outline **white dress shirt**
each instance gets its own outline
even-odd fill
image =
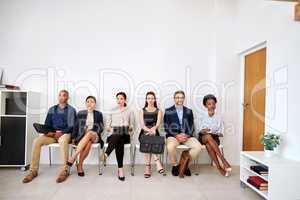
[[[215,113],[213,116],[209,116],[207,111],[200,116],[199,125],[200,132],[203,129],[210,129],[210,133],[213,134],[219,135],[222,134],[224,135],[224,124],[222,116]]]

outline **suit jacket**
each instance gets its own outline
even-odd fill
[[[86,123],[88,111],[86,110],[81,110],[83,111],[79,111],[77,115],[77,119],[73,130],[72,137],[77,142],[79,142],[86,132]],[[94,123],[93,127],[91,130],[97,133],[99,138],[99,143],[103,142],[102,141],[101,138],[101,133],[102,133],[104,128],[103,121],[103,116],[101,112],[95,110],[93,111]]]
[[[170,136],[174,137],[178,134],[180,133],[184,133],[191,137],[193,136],[194,128],[194,119],[192,110],[184,106],[183,107],[183,112],[182,125],[180,124],[175,105],[171,107],[166,109],[165,111],[164,118],[164,128],[166,133],[166,137],[170,137]]]

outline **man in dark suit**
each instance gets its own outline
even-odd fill
[[[189,164],[190,165],[194,159],[196,159],[198,155],[201,150],[201,145],[197,139],[193,137],[194,127],[194,119],[192,110],[184,106],[185,94],[183,91],[176,91],[174,94],[175,105],[165,110],[164,119],[164,128],[166,133],[167,141],[167,150],[171,161],[173,166],[172,169],[172,174],[177,177],[179,173],[179,165],[177,164],[176,151],[176,147],[181,144],[187,145],[190,148],[189,153],[192,159]],[[184,172],[186,176],[191,176],[191,173],[188,167]]]

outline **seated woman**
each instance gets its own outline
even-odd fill
[[[225,176],[229,176],[229,172],[231,171],[231,167],[224,157],[219,148],[220,142],[219,137],[223,137],[224,130],[224,126],[223,121],[221,116],[216,114],[215,112],[217,100],[215,96],[210,94],[205,96],[203,100],[203,104],[207,109],[207,113],[204,114],[200,119],[200,127],[199,140],[202,145],[205,145],[209,155],[216,165],[221,174]],[[219,161],[219,159],[220,159],[222,163],[222,167]]]
[[[159,136],[158,128],[160,127],[162,120],[162,111],[160,111],[157,107],[156,97],[154,92],[148,92],[146,95],[146,100],[144,108],[141,110],[140,115],[140,119],[141,131],[139,136],[139,140],[142,134],[148,135]],[[145,170],[144,177],[146,178],[150,178],[151,176],[151,162],[152,156],[153,156],[155,163],[156,161],[157,172],[161,174],[165,172],[160,161],[159,156],[150,154],[145,154],[146,169]]]
[[[100,142],[103,147],[103,142],[101,139],[101,134],[103,130],[103,117],[101,112],[95,110],[96,102],[96,98],[93,96],[88,96],[86,99],[86,104],[87,110],[83,110],[78,112],[76,122],[73,131],[72,137],[77,145],[75,154],[68,159],[67,165],[71,167],[75,161],[79,154],[79,162],[77,168],[78,176],[84,176],[83,165],[84,160],[88,155],[92,144]]]
[[[118,165],[118,179],[124,182],[125,178],[123,168],[124,145],[130,143],[130,134],[133,129],[133,114],[131,110],[127,107],[126,102],[126,94],[123,92],[118,92],[116,96],[118,106],[110,111],[112,112],[108,115],[107,126],[107,130],[109,134],[107,140],[108,146],[101,160],[105,161],[112,151],[115,150],[116,157]]]

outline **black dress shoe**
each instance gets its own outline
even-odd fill
[[[82,177],[86,175],[85,174],[84,172],[78,172],[78,176]]]
[[[174,176],[178,176],[179,174],[179,165],[175,166],[173,166],[172,169],[172,175]]]
[[[191,176],[191,172],[189,168],[188,168],[184,171],[184,175],[187,176]]]
[[[72,163],[68,161],[67,160],[67,164],[66,162],[67,166],[72,167],[72,166],[74,163],[75,162]]]

